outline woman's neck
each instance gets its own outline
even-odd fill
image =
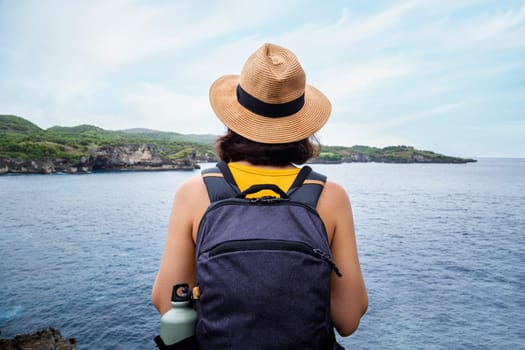
[[[281,166],[269,165],[255,165],[247,161],[242,160],[240,161],[235,161],[235,163],[236,163],[247,166],[259,168],[268,169],[289,169],[296,168],[293,164],[289,163],[291,164]]]

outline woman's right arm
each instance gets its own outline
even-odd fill
[[[201,177],[194,177],[181,185],[177,190],[173,204],[170,216],[166,241],[162,258],[155,282],[152,291],[152,302],[161,315],[171,308],[171,298],[172,288],[174,284],[183,283],[188,283],[192,288],[195,278],[195,247],[194,238],[200,218],[209,203],[206,189]]]

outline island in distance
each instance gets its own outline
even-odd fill
[[[145,129],[132,129],[115,131],[107,130],[91,125],[82,125],[71,127],[56,126],[46,129],[42,129],[30,121],[21,117],[12,115],[0,115],[0,174],[16,173],[21,174],[39,173],[43,174],[60,173],[86,173],[96,171],[142,170],[146,171],[171,170],[191,170],[200,168],[198,163],[217,161],[214,151],[215,135],[191,135]],[[447,156],[429,151],[418,150],[410,146],[393,146],[381,148],[365,146],[322,146],[322,152],[312,163],[376,162],[389,163],[469,163],[477,160]]]

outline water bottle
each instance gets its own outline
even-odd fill
[[[194,335],[197,316],[196,312],[190,305],[191,294],[188,284],[177,284],[173,286],[171,302],[173,308],[167,312],[161,317],[160,324],[160,337],[165,345],[171,345],[181,341]]]

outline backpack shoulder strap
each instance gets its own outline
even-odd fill
[[[237,196],[240,192],[226,163],[224,162],[220,162],[214,167],[205,169],[200,173],[206,186],[209,198],[211,203],[224,199]]]
[[[287,193],[290,199],[306,204],[313,208],[316,208],[319,197],[324,187],[326,180],[326,176],[314,171],[308,166],[303,166]],[[208,194],[211,203],[224,199],[236,197],[241,193],[226,163],[220,162],[214,167],[206,169],[201,172]]]
[[[327,177],[324,175],[314,171],[308,166],[303,166],[293,183],[288,192],[289,197],[293,200],[304,203],[315,209],[320,195],[326,182]]]

